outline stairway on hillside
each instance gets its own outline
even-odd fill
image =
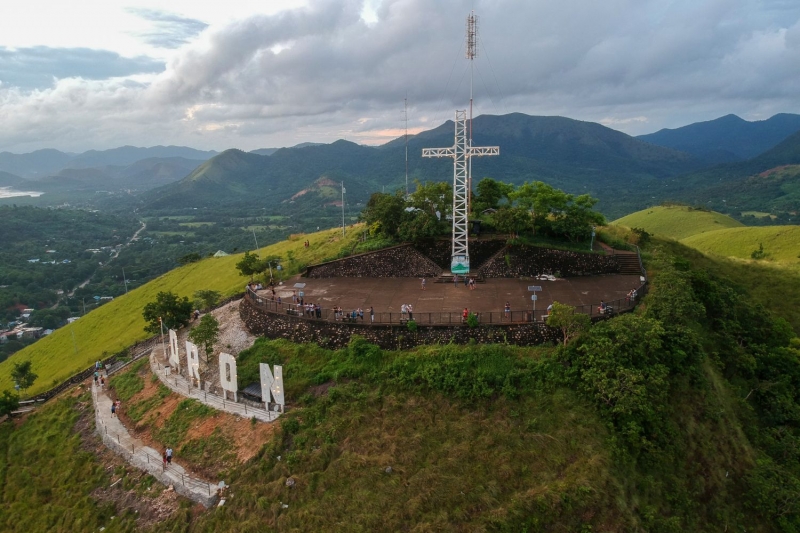
[[[620,274],[640,275],[642,274],[638,254],[634,252],[616,251],[615,255],[620,266]]]

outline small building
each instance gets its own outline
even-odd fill
[[[41,260],[38,258],[34,258],[36,259],[32,259],[26,260],[30,263],[37,263]]]
[[[67,318],[67,323],[70,324],[79,319],[81,317],[71,317]]]
[[[224,257],[230,255],[222,250],[219,250],[212,256],[215,257]]]

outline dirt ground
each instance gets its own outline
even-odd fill
[[[251,419],[223,412],[217,412],[211,416],[196,421],[195,425],[188,429],[184,442],[207,437],[213,434],[218,429],[229,444],[229,451],[233,452],[238,463],[243,463],[255,456],[261,448],[271,437],[275,429],[274,424],[252,423]],[[156,429],[161,428],[173,413],[184,397],[174,393],[164,398],[154,410],[148,413],[137,423],[128,416],[126,407],[146,400],[157,394],[161,381],[154,379],[148,364],[139,371],[145,384],[143,389],[128,401],[123,403],[119,416],[132,435],[141,440],[146,445],[160,451],[164,449],[168,443],[160,442],[153,437],[153,433]],[[218,476],[221,470],[227,466],[220,463],[219,468],[208,468],[202,465],[193,464],[185,458],[181,458],[181,463],[188,471],[212,478]],[[178,446],[174,443],[169,443],[177,451]]]

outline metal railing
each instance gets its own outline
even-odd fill
[[[413,320],[417,325],[434,326],[451,326],[467,322],[462,312],[430,312],[426,313],[376,312],[371,315],[369,309],[363,310],[361,314],[352,310],[338,310],[327,308],[322,308],[311,310],[297,303],[279,302],[275,299],[262,297],[248,288],[245,298],[255,306],[270,313],[286,315],[311,321],[321,321],[368,325],[404,325]],[[485,325],[510,325],[545,321],[548,315],[546,307],[544,308],[509,311],[484,311],[468,310],[468,313],[475,315],[479,323]],[[576,312],[588,315],[592,318],[601,318],[633,309],[637,300],[646,294],[646,284],[642,284],[637,290],[634,299],[626,297],[606,302],[606,310],[601,310],[599,304],[589,304],[574,306]]]

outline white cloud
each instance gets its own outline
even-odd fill
[[[127,144],[188,144],[202,148],[281,146],[304,141],[332,141],[342,133],[377,143],[401,127],[403,99],[408,94],[410,128],[429,127],[451,118],[455,108],[466,108],[469,99],[468,64],[463,57],[463,21],[474,2],[465,0],[403,0],[329,1],[290,4],[294,8],[264,12],[254,4],[233,3],[232,11],[244,16],[219,22],[188,1],[169,6],[177,15],[153,56],[165,58],[165,72],[90,80],[76,77],[58,80],[53,87],[27,92],[4,83],[0,87],[0,121],[15,127],[0,130],[0,149],[22,150],[49,146],[77,150]],[[798,60],[800,53],[800,5],[780,1],[749,3],[739,0],[678,1],[667,4],[653,0],[612,0],[600,3],[587,0],[545,1],[475,1],[480,20],[480,51],[475,70],[476,113],[525,112],[531,114],[555,114],[596,121],[633,133],[643,133],[731,113],[764,117],[776,112],[800,112]],[[130,48],[120,45],[129,58],[140,42]],[[129,22],[120,32],[133,32]],[[194,36],[204,23],[210,26]],[[181,46],[167,52],[165,46]]]

